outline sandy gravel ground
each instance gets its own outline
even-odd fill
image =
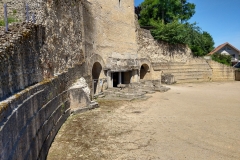
[[[100,101],[101,107],[97,109],[81,114],[70,117],[60,130],[49,152],[48,160],[84,159],[95,160],[105,159],[114,160],[180,160],[184,159],[191,160],[240,160],[240,82],[216,82],[213,83],[178,84],[170,86],[171,90],[165,93],[158,93],[152,94],[152,97],[145,101],[137,100],[130,102],[118,102]]]

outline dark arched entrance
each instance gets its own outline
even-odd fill
[[[102,66],[99,62],[95,62],[92,69],[92,78],[94,83],[93,84],[94,94],[96,94],[99,82],[99,78],[102,71]]]
[[[144,79],[148,78],[148,77],[150,73],[149,74],[150,70],[149,72],[149,66],[147,64],[143,64],[141,67],[140,72],[140,79]]]

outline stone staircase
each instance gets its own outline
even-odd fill
[[[174,76],[176,83],[196,82],[204,82],[211,81],[212,77],[212,70],[206,60],[198,59],[194,59],[185,63],[183,62],[174,62],[162,63],[154,64],[153,66],[154,70],[161,70],[163,75],[167,75],[169,74]]]

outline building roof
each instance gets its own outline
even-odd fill
[[[239,50],[229,43],[227,42],[225,43],[220,45],[211,51],[208,55],[211,55],[217,52],[224,47],[228,45],[229,46],[235,50],[240,53],[240,50]]]

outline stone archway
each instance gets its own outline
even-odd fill
[[[99,62],[95,62],[93,65],[92,69],[92,73],[93,87],[92,85],[94,94],[97,94],[98,93],[99,85],[99,80],[101,75],[103,71],[102,70],[102,66]]]
[[[146,80],[151,78],[150,75],[150,69],[148,65],[146,64],[142,64],[140,70],[140,79]]]
[[[106,84],[106,80],[105,82],[106,76],[106,72],[104,72],[104,68],[106,67],[104,61],[100,55],[96,54],[93,54],[88,60],[88,66],[89,68],[88,73],[91,74],[92,78],[92,85],[91,83],[92,89],[92,94],[99,94],[102,90]]]

